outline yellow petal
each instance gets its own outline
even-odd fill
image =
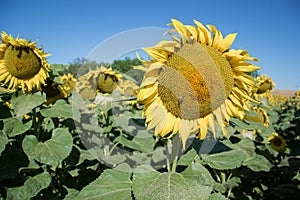
[[[186,28],[191,34],[193,38],[193,39],[197,41],[198,39],[198,31],[196,27],[194,26],[186,26]]]
[[[198,124],[200,127],[200,140],[203,140],[205,137],[207,133],[207,125],[205,121],[204,122],[204,118],[201,118],[197,120]]]
[[[160,134],[163,137],[172,131],[175,123],[174,124],[175,120],[175,117],[169,112],[168,111],[166,118],[166,122],[164,127]]]
[[[191,133],[191,128],[189,122],[190,124],[189,120],[181,120],[179,130],[179,134],[183,145],[183,149],[187,148],[186,147],[186,141],[189,136]]]
[[[200,38],[199,38],[201,43],[204,44],[210,45],[210,42],[211,40],[209,31],[198,21],[196,20],[194,20],[194,23],[198,26],[199,34]]]
[[[157,82],[151,86],[149,86],[149,85],[145,88],[140,89],[137,96],[137,100],[142,103],[154,93],[156,92],[158,83]]]
[[[153,120],[149,121],[147,129],[149,130],[155,127],[162,121],[165,117],[164,113],[165,114],[164,108],[160,105],[159,104],[155,110],[155,112],[153,111],[149,113],[150,115],[151,117],[152,115],[152,119]]]
[[[222,44],[220,46],[220,51],[223,52],[229,49],[234,41],[236,37],[237,34],[235,33],[231,34],[228,34],[224,39],[222,42]]]
[[[183,40],[184,44],[186,39],[190,39],[190,34],[185,27],[181,22],[175,19],[173,19],[171,20],[173,25],[176,30],[181,36]]]

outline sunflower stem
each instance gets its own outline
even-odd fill
[[[36,119],[36,112],[35,107],[32,111],[32,118],[33,122],[32,120],[34,131],[35,136],[39,139],[39,135],[38,126]]]
[[[176,155],[172,164],[172,166],[171,173],[177,172],[176,171],[177,165],[178,155]]]
[[[179,159],[179,154],[181,145],[181,141],[178,135],[178,133],[173,139],[172,143],[172,147],[171,156],[173,159],[171,171],[172,173],[175,172],[176,172],[178,157]]]

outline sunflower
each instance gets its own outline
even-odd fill
[[[111,68],[108,69],[103,67],[99,69],[101,70],[101,71],[99,79],[97,85],[97,90],[100,92],[105,94],[105,93],[109,94],[112,93],[115,88],[116,88],[117,84],[122,77],[122,75],[120,74],[115,73]]]
[[[46,98],[45,103],[46,105],[53,104],[59,99],[67,98],[68,96],[68,92],[64,87],[63,85],[56,82],[48,78],[46,81],[46,84],[41,86],[41,91],[45,93],[46,94]]]
[[[271,78],[266,76],[264,73],[262,76],[260,76],[256,77],[256,79],[258,86],[256,93],[259,94],[261,94],[272,91],[275,86],[275,84]]]
[[[173,40],[169,41],[165,40],[152,47],[143,49],[153,58],[148,61],[142,60],[137,53],[137,57],[141,60],[145,67],[145,74],[138,93],[138,101],[145,105],[145,113],[148,130],[155,127],[155,135],[159,135],[168,139],[178,132],[181,138],[184,148],[187,138],[194,132],[198,138],[203,139],[206,137],[209,127],[214,136],[216,135],[215,124],[219,125],[225,135],[224,125],[232,116],[242,119],[244,116],[244,110],[247,109],[246,102],[250,100],[254,101],[248,93],[256,87],[252,78],[247,73],[252,72],[260,68],[245,61],[259,61],[255,58],[250,57],[247,51],[243,50],[239,50],[229,49],[237,34],[230,34],[223,38],[221,32],[212,25],[207,25],[207,28],[199,22],[195,20],[196,26],[183,25],[180,21],[172,19],[172,24],[169,24],[175,28],[169,32]],[[174,34],[180,34],[179,38]]]
[[[245,115],[245,119],[251,121],[262,123],[265,127],[268,127],[269,125],[270,120],[267,113],[263,108],[255,106],[254,106],[250,109],[253,110],[257,115],[255,116],[248,114]]]
[[[40,90],[41,85],[45,83],[45,79],[49,76],[48,72],[50,67],[49,63],[46,61],[45,57],[51,54],[44,53],[43,49],[38,49],[35,42],[27,41],[24,39],[17,38],[15,39],[3,31],[1,34],[2,40],[2,44],[0,44],[0,80],[4,85],[7,84],[9,89],[15,89],[18,87],[22,88],[23,92],[27,91],[29,92],[35,87]]]
[[[268,144],[271,145],[272,149],[276,150],[277,151],[284,151],[287,145],[285,139],[283,139],[278,133],[274,133],[268,137]]]
[[[105,94],[109,94],[113,92],[113,91],[116,87],[118,83],[121,79],[122,75],[115,72],[110,68],[101,67],[101,68],[94,70],[91,71],[83,75],[78,78],[79,80],[76,85],[76,91],[80,93],[84,99],[90,99],[95,98],[98,92]]]
[[[66,92],[67,90],[68,94],[75,86],[76,82],[76,80],[73,75],[69,73],[70,74],[59,76],[60,80],[63,84],[63,86]]]

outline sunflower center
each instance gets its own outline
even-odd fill
[[[272,142],[275,146],[279,146],[278,147],[282,145],[282,140],[280,138],[276,138],[276,136],[272,141]]]
[[[169,56],[164,68],[158,78],[158,95],[161,99],[167,110],[177,117],[190,120],[203,117],[210,113],[222,105],[231,92],[234,83],[233,74],[230,63],[227,60],[221,53],[212,47],[201,45],[197,43],[188,43],[181,46],[176,52]]]
[[[265,82],[263,83],[259,86],[259,87],[257,91],[257,94],[261,94],[266,92],[267,91],[271,89],[271,83],[269,82]]]
[[[98,82],[97,89],[102,93],[112,93],[113,91],[116,87],[117,82],[117,78],[114,76],[107,74],[101,74],[99,79]]]
[[[4,59],[6,68],[9,73],[15,77],[21,79],[27,79],[31,78],[36,75],[39,71],[41,67],[41,63],[40,60],[35,54],[29,47],[18,47],[10,45],[6,50],[5,52]]]

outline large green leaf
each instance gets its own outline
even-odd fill
[[[2,152],[5,148],[7,143],[8,143],[8,139],[5,133],[4,132],[0,130],[0,156]]]
[[[8,118],[4,120],[4,125],[3,130],[9,137],[13,137],[17,135],[25,133],[26,131],[30,129],[32,124],[32,120],[28,121],[27,123],[23,124],[22,120],[18,119],[20,118],[11,117],[13,118]]]
[[[219,170],[234,169],[240,167],[242,163],[247,157],[247,156],[243,151],[239,149],[234,149],[236,150],[232,150],[224,152],[214,154],[206,155],[202,155],[202,157],[203,161],[211,167]]]
[[[75,200],[89,199],[90,200],[109,199],[113,199],[124,200],[131,199],[131,187],[132,183],[130,179],[130,173],[128,172],[121,171],[117,169],[107,169],[102,173],[100,177],[81,190],[78,194],[74,199]]]
[[[128,139],[122,135],[120,135],[117,139],[116,137],[116,142],[120,142],[123,145],[134,150],[137,150],[141,152],[152,152],[154,148],[154,139],[151,137],[147,137],[143,138],[139,137],[135,137],[131,140]]]
[[[37,138],[33,135],[27,135],[24,139],[22,145],[24,151],[29,157],[33,158],[42,163],[54,166],[56,166],[63,160],[71,153],[73,143],[73,139],[70,133],[65,129],[61,128],[58,128],[53,131],[51,139],[43,143],[44,142],[39,142]]]
[[[256,172],[263,171],[264,171],[268,172],[272,166],[271,164],[264,156],[255,154],[254,156],[244,161],[243,164],[244,165],[248,167],[252,170]]]
[[[46,117],[52,118],[59,117],[69,118],[73,118],[72,106],[69,104],[68,104],[63,100],[58,100],[53,106],[40,110],[41,114]]]
[[[44,102],[45,98],[45,95],[41,95],[40,93],[33,93],[35,94],[27,95],[21,95],[17,97],[15,96],[13,96],[11,100],[12,106],[13,109],[17,117],[18,116],[22,116],[32,111],[32,109],[40,105]]]
[[[7,189],[7,199],[21,200],[28,199],[29,199],[35,196],[43,189],[47,188],[50,184],[52,179],[50,174],[48,172],[44,172],[42,173],[37,175],[26,180],[23,186],[18,187],[10,188]]]
[[[170,200],[180,200],[187,199],[191,200],[208,199],[209,196],[213,188],[213,180],[210,174],[203,166],[198,163],[196,163],[189,166],[184,172],[180,173],[161,173],[157,171],[149,169],[149,167],[144,168],[140,167],[136,170],[133,176],[133,187],[134,195],[137,200],[151,200],[155,199]]]

